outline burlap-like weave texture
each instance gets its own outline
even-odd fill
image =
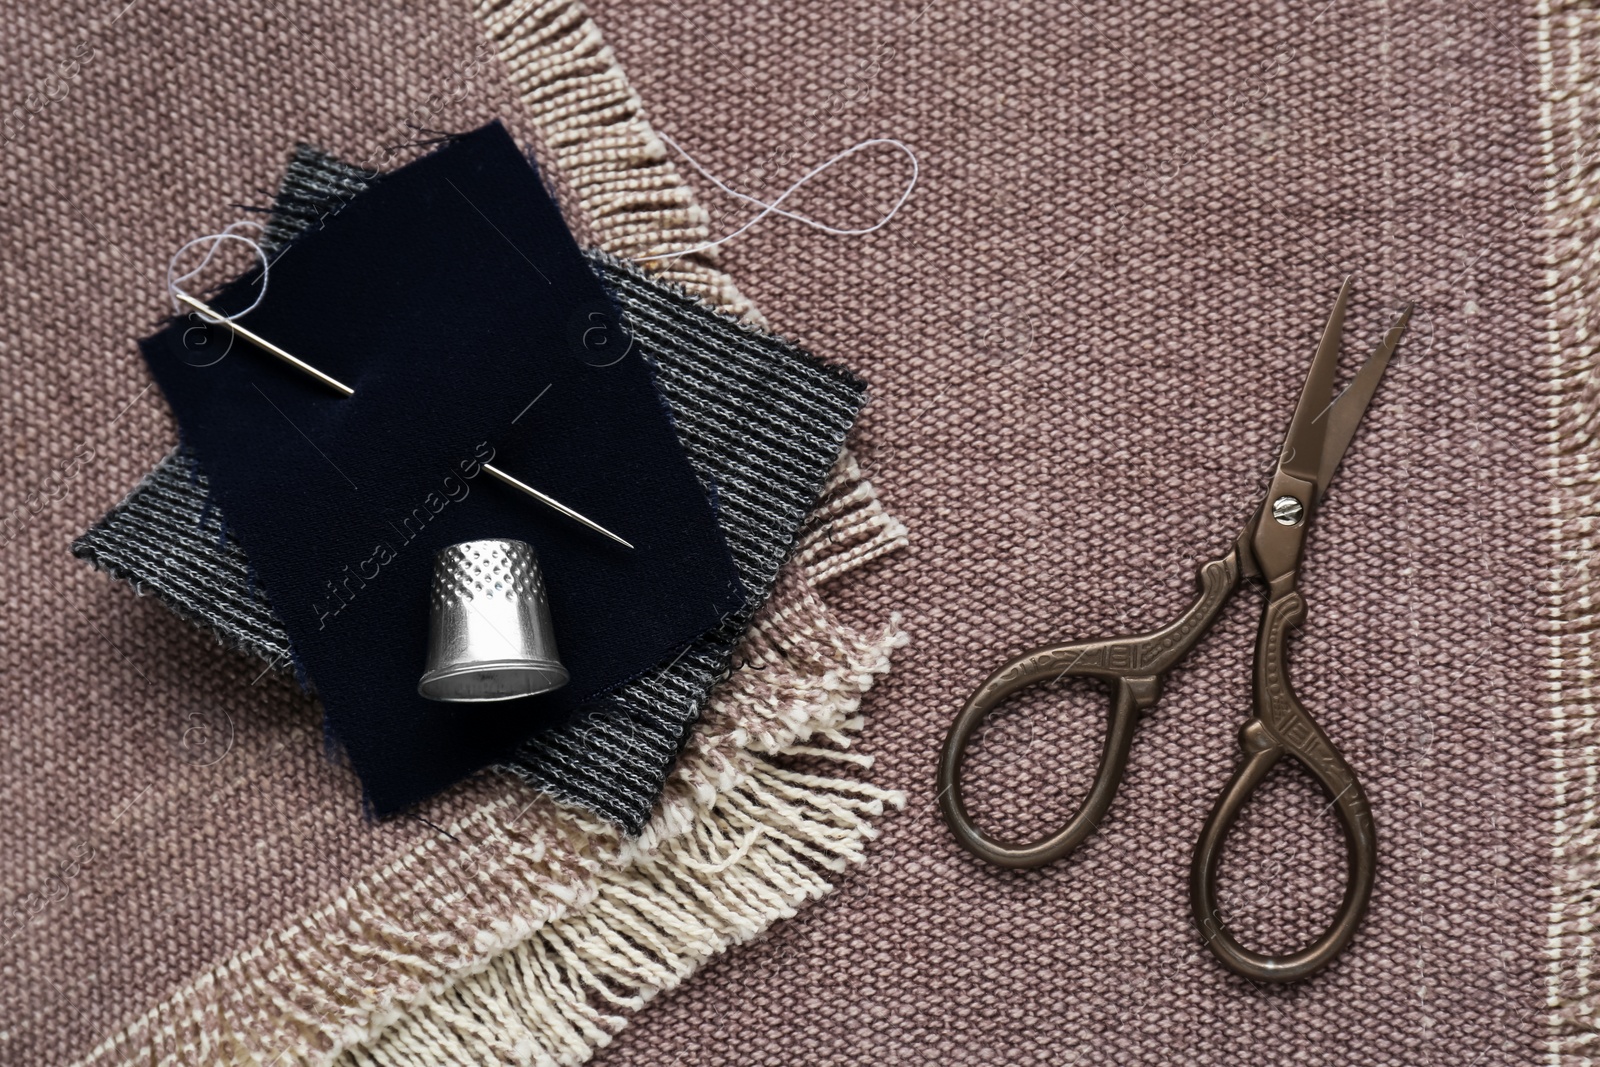
[[[846,243],[773,219],[723,255],[777,328],[850,360],[876,387],[860,437],[865,466],[919,536],[846,598],[858,619],[905,606],[918,645],[869,702],[881,780],[913,794],[912,811],[887,825],[879,861],[828,901],[645,1008],[602,1055],[609,1063],[1473,1063],[1582,1062],[1590,932],[1587,848],[1570,817],[1592,807],[1584,595],[1550,596],[1588,573],[1583,489],[1592,409],[1585,288],[1591,14],[1583,5],[1135,4],[659,5],[603,0],[595,14],[657,120],[725,179],[760,195],[861,137],[897,135],[918,149],[925,180],[900,219],[873,237]],[[28,955],[45,993],[2,982],[15,1034],[102,1034],[171,969],[267,930],[383,849],[339,830],[349,795],[303,807],[261,786],[291,774],[345,781],[313,756],[314,713],[282,689],[260,697],[175,619],[70,564],[63,546],[170,445],[169,429],[132,371],[131,324],[155,313],[157,253],[194,234],[194,212],[170,207],[175,188],[199,204],[266,197],[281,128],[359,157],[405,135],[371,131],[445,87],[477,38],[444,7],[406,16],[268,8],[248,31],[212,13],[146,0],[111,28],[81,75],[5,150],[30,161],[0,207],[16,250],[0,266],[7,376],[5,493],[48,492],[8,546],[7,597],[39,621],[5,645],[16,751],[62,753],[7,782],[7,854],[26,857],[16,889],[66,875],[76,894]],[[1123,791],[1099,835],[1074,860],[1026,875],[993,872],[955,850],[930,801],[943,727],[972,685],[1005,654],[1040,640],[1123,631],[1170,618],[1188,594],[1193,562],[1223,546],[1254,502],[1322,318],[1347,271],[1358,273],[1347,367],[1368,350],[1401,299],[1420,302],[1414,328],[1328,498],[1307,552],[1308,622],[1290,652],[1298,691],[1362,776],[1377,820],[1382,864],[1370,919],[1340,964],[1308,985],[1260,990],[1219,970],[1188,927],[1187,859],[1210,800],[1236,760],[1255,605],[1238,601],[1140,728]],[[1291,773],[1264,789],[1227,858],[1225,895],[1247,940],[1285,949],[1331,913],[1343,857],[1317,794]],[[998,831],[1051,829],[1085,784],[1104,711],[1071,693],[1025,703],[986,736],[971,799]],[[873,220],[900,189],[904,160],[890,152],[819,181],[794,205],[838,226]],[[239,874],[237,894],[162,831],[83,856],[74,850],[84,824],[156,827],[199,810],[227,829],[210,847]],[[201,737],[184,716],[216,707],[274,730],[241,737],[227,771],[175,768],[144,794],[142,773]],[[17,102],[45,80],[92,13],[69,7],[4,31],[30,43],[4,77]],[[495,89],[426,125],[460,129],[512,99]],[[149,724],[126,764],[88,764],[131,720]],[[121,877],[133,855],[170,857],[161,887]],[[706,197],[713,228],[732,229],[751,208]],[[310,840],[325,862],[296,866]]]
[[[901,137],[919,153],[924,181],[889,228],[852,243],[773,219],[725,249],[727,266],[775,325],[825,351],[850,344],[875,392],[858,434],[861,461],[913,532],[912,546],[848,596],[862,614],[905,606],[913,651],[868,702],[883,780],[913,797],[866,871],[826,903],[652,1008],[603,1055],[609,1066],[905,1063],[1526,1064],[1547,1053],[1553,768],[1545,760],[1551,676],[1539,627],[1551,559],[1543,521],[1560,492],[1548,472],[1537,10],[1531,5],[1001,3],[677,4],[597,0],[594,11],[660,126],[733,187],[768,197],[833,153],[867,137]],[[1122,790],[1098,834],[1073,859],[1030,874],[987,869],[958,850],[937,816],[932,787],[942,733],[971,688],[1008,654],[1040,642],[1137,630],[1169,621],[1191,594],[1194,564],[1222,551],[1257,501],[1317,336],[1345,273],[1357,275],[1343,373],[1365,357],[1405,299],[1418,301],[1418,317],[1313,527],[1302,582],[1309,619],[1290,645],[1290,670],[1303,701],[1352,762],[1370,795],[1381,853],[1367,924],[1335,968],[1295,988],[1257,988],[1218,967],[1191,928],[1187,876],[1201,822],[1237,759],[1258,602],[1239,598],[1140,726]],[[1334,910],[1344,865],[1334,822],[1312,785],[1286,769],[1258,795],[1225,858],[1223,899],[1246,943],[1284,950],[1316,931]],[[992,830],[1022,836],[1055,829],[1084,790],[1105,727],[1102,693],[1044,693],[994,722],[970,768],[969,802]],[[837,227],[870,224],[899,194],[907,164],[888,148],[835,170],[786,205]],[[734,228],[752,209],[701,188],[715,224]],[[1577,107],[1570,81],[1552,91],[1558,117]],[[1570,62],[1570,29],[1550,46],[1557,66]],[[1556,22],[1592,20],[1574,4]]]

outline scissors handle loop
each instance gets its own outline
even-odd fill
[[[962,848],[990,863],[1007,868],[1030,868],[1047,864],[1071,852],[1098,828],[1122,779],[1135,726],[1141,712],[1157,701],[1166,672],[1204,636],[1239,581],[1240,567],[1236,550],[1200,567],[1197,598],[1174,623],[1147,634],[1043,646],[1023,652],[998,668],[974,691],[951,726],[942,751],[938,775],[938,797],[943,817]],[[1102,755],[1092,785],[1076,813],[1056,832],[1026,845],[999,840],[986,834],[973,823],[965,805],[961,776],[966,749],[985,719],[1011,695],[1028,686],[1067,677],[1091,677],[1111,683],[1113,691],[1110,717]]]
[[[1376,835],[1367,800],[1351,768],[1295,697],[1286,670],[1285,640],[1288,628],[1304,619],[1304,600],[1292,590],[1268,603],[1259,631],[1255,667],[1255,715],[1239,732],[1245,757],[1232,776],[1203,827],[1191,868],[1191,895],[1196,923],[1210,950],[1234,972],[1257,981],[1285,982],[1307,977],[1329,964],[1353,938],[1369,903],[1376,867]],[[1292,954],[1273,957],[1246,949],[1233,937],[1216,902],[1215,881],[1226,836],[1250,797],[1278,761],[1287,754],[1299,761],[1324,787],[1338,813],[1346,841],[1348,863],[1345,893],[1331,926],[1311,944]]]

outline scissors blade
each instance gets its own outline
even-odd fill
[[[1331,407],[1332,383],[1338,360],[1344,316],[1354,277],[1346,276],[1307,375],[1305,383],[1286,435],[1278,466],[1279,470],[1306,481],[1315,481],[1319,475],[1324,442],[1328,427],[1325,417]]]
[[[1325,493],[1379,385],[1391,358],[1407,328],[1414,307],[1408,303],[1372,354],[1362,366],[1345,390],[1334,403],[1328,416],[1320,467],[1317,478],[1319,493]]]

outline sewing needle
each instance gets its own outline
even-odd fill
[[[172,293],[180,301],[215,324],[226,325],[235,335],[292,366],[345,396],[353,396],[354,389],[296,357],[245,327],[228,319],[203,302],[181,291]],[[527,494],[553,510],[630,549],[635,548],[631,543],[580,513],[492,465],[483,463],[483,470],[505,483]]]

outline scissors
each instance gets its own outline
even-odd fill
[[[1166,675],[1198,644],[1245,577],[1260,580],[1267,592],[1254,654],[1254,711],[1238,734],[1244,755],[1204,824],[1192,861],[1190,885],[1194,919],[1205,943],[1227,968],[1242,976],[1267,983],[1304,979],[1328,965],[1351,941],[1367,909],[1375,873],[1376,837],[1367,799],[1350,766],[1297,699],[1286,672],[1285,633],[1304,619],[1305,603],[1296,586],[1307,528],[1406,328],[1412,309],[1408,304],[1344,392],[1330,401],[1351,280],[1345,279],[1310,367],[1263,501],[1226,553],[1199,566],[1197,597],[1175,622],[1147,633],[1042,646],[1018,654],[993,672],[974,692],[954,720],[942,750],[937,782],[941,813],[961,846],[981,859],[1008,868],[1036,868],[1069,854],[1098,828],[1123,777],[1136,721],[1159,697]],[[1326,790],[1342,824],[1348,855],[1346,889],[1332,924],[1314,942],[1288,955],[1272,956],[1246,949],[1232,936],[1216,904],[1215,881],[1225,836],[1255,789],[1286,754],[1299,761]],[[1101,760],[1090,789],[1076,814],[1057,832],[1026,845],[996,840],[973,824],[963,798],[961,772],[964,753],[977,727],[1007,698],[1026,686],[1072,676],[1103,680],[1112,688],[1112,707]]]

